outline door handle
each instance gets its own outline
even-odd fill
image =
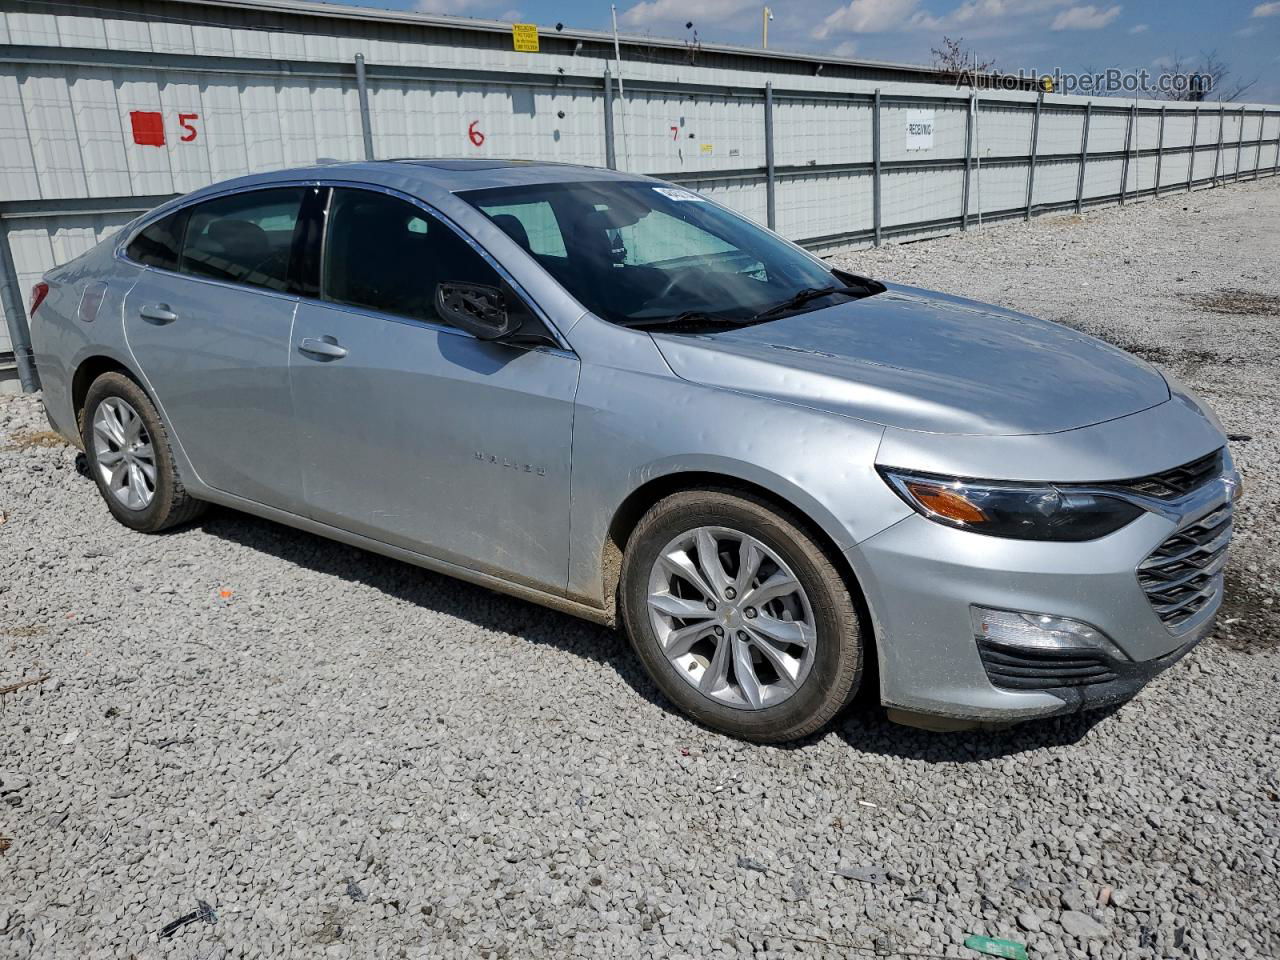
[[[348,355],[347,349],[339,345],[333,337],[326,336],[321,338],[303,338],[299,344],[299,351],[313,358],[327,361],[340,359]]]
[[[150,305],[144,305],[139,310],[139,315],[144,319],[157,324],[166,324],[174,321],[179,317],[166,303]]]

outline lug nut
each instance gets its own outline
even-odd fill
[[[707,609],[714,612],[716,609],[716,605],[712,600],[707,600],[706,605]]]
[[[737,638],[741,641],[746,641],[749,639],[748,634],[744,631],[738,631]]]
[[[743,613],[744,617],[748,619],[754,619],[757,614],[755,608],[751,607],[747,607]]]
[[[733,587],[729,587],[725,589],[725,597],[730,600],[736,599],[736,591]]]
[[[722,626],[717,625],[713,628],[714,634],[718,637],[723,637],[724,633],[724,630]]]

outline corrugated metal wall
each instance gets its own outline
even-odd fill
[[[83,251],[161,198],[248,172],[365,156],[353,57],[366,57],[373,138],[376,156],[503,156],[600,165],[606,163],[604,60],[568,54],[519,54],[492,46],[456,46],[442,30],[410,36],[385,24],[277,16],[207,7],[209,22],[192,22],[189,5],[130,2],[114,17],[106,1],[82,9],[0,0],[0,193],[0,205],[21,297],[45,270]],[[614,99],[615,153],[621,168],[673,178],[763,222],[773,190],[779,232],[826,252],[885,238],[912,238],[1041,210],[1120,200],[1155,190],[1179,188],[1241,175],[1274,174],[1280,155],[1280,114],[1275,107],[1202,104],[1198,118],[1185,106],[1095,98],[1087,112],[1087,163],[1081,177],[1087,101],[1080,97],[1037,96],[1024,91],[971,93],[948,86],[775,74],[661,62],[625,61],[625,98]],[[773,85],[774,176],[766,177],[764,89]],[[928,145],[908,136],[908,124],[924,116],[933,124]],[[0,352],[10,347],[0,329]]]

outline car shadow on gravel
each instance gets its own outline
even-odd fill
[[[288,526],[229,509],[213,508],[197,526],[205,533],[278,558],[320,574],[360,583],[427,611],[467,621],[483,629],[515,635],[529,642],[549,646],[609,666],[642,698],[665,709],[672,709],[643,671],[621,633],[545,607],[419,567]]]
[[[485,629],[514,635],[532,643],[543,644],[610,667],[638,696],[672,714],[678,713],[648,678],[620,632],[416,566],[251,515],[215,507],[199,525],[203,532],[324,575],[360,583],[429,612],[458,618]],[[759,749],[800,750],[833,733],[856,751],[940,763],[976,762],[1079,741],[1112,710],[1034,721],[1002,729],[936,733],[889,723],[875,696],[866,687],[832,729],[796,742]],[[879,682],[874,672],[865,678],[872,691]]]

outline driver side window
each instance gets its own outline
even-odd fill
[[[305,188],[290,187],[247,192],[222,197],[194,206],[190,210],[179,267],[181,273],[283,292],[290,291],[289,272],[294,233]]]
[[[329,205],[324,253],[322,299],[331,302],[432,323],[446,323],[435,309],[435,287],[442,282],[500,285],[498,272],[450,227],[415,205],[388,194],[351,188],[336,188]]]

